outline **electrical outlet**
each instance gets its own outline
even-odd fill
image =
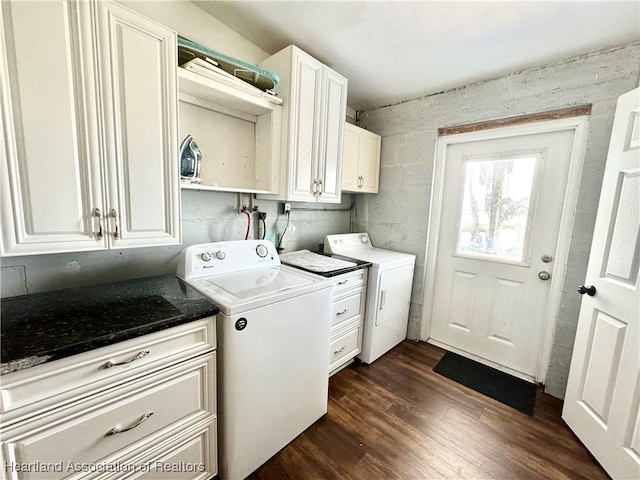
[[[286,214],[290,212],[291,210],[291,205],[288,203],[284,203],[283,205],[282,203],[283,209],[283,213]]]

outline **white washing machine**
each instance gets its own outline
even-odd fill
[[[328,372],[332,292],[330,280],[281,264],[274,245],[265,239],[201,244],[186,248],[181,255],[177,275],[220,307],[220,313],[217,317],[217,334],[219,441],[219,471],[222,480],[233,480],[245,478],[319,418],[326,413],[328,397]]]
[[[371,363],[406,338],[415,259],[414,255],[373,247],[367,233],[326,235],[323,251],[373,263],[369,271],[362,352],[357,357],[365,363]]]

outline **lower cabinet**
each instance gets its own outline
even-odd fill
[[[333,277],[333,295],[331,336],[329,356],[329,376],[333,374],[350,364],[357,355],[361,352],[362,344],[365,309],[367,270],[363,269]]]
[[[56,407],[48,410],[39,401],[37,411],[22,411],[20,416],[6,422],[2,416],[1,453],[4,477],[22,480],[40,480],[66,478],[95,478],[114,479],[137,478],[205,479],[217,474],[216,358],[214,318],[204,322],[209,350],[172,363],[171,358],[180,358],[179,352],[158,356],[163,364],[157,365],[152,362],[134,369],[136,359],[118,364],[120,368],[131,368],[136,378],[129,379],[121,373],[112,375],[112,384],[78,400],[59,402],[54,394],[49,400]],[[173,337],[189,328],[187,324],[152,334],[149,350],[157,350],[157,333]],[[29,369],[37,376],[39,366],[2,376],[2,388],[13,385],[12,375],[19,374],[23,378]],[[118,359],[121,346],[117,344],[90,352],[111,353]],[[180,351],[203,351],[183,342]],[[57,362],[41,365],[50,369]],[[43,378],[42,387],[49,386]]]

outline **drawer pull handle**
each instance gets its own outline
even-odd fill
[[[338,349],[333,352],[334,355],[338,354],[345,350],[346,346],[347,345],[343,345],[342,347]]]
[[[341,315],[345,314],[348,310],[348,308],[345,308],[345,309],[339,312],[337,312],[337,315]]]
[[[348,282],[348,278],[347,280],[339,281],[338,280],[337,285],[342,285],[347,283]]]
[[[150,353],[150,351],[148,350],[144,350],[139,352],[136,356],[122,362],[116,363],[109,361],[104,364],[99,368],[102,369],[106,369],[111,368],[115,366],[118,366],[128,364],[134,361],[144,357]]]
[[[105,436],[111,436],[120,433],[126,432],[131,430],[137,427],[148,419],[155,412],[149,411],[141,416],[139,420],[133,425],[127,428],[123,429],[116,427],[113,428],[106,433]]]

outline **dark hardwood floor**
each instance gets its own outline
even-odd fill
[[[320,479],[372,480],[383,479],[603,479],[609,478],[560,418],[562,405],[561,401],[538,391],[534,416],[528,416],[437,374],[431,369],[446,351],[428,344],[406,341],[372,364],[353,364],[331,378],[328,413],[250,476],[251,480]]]

